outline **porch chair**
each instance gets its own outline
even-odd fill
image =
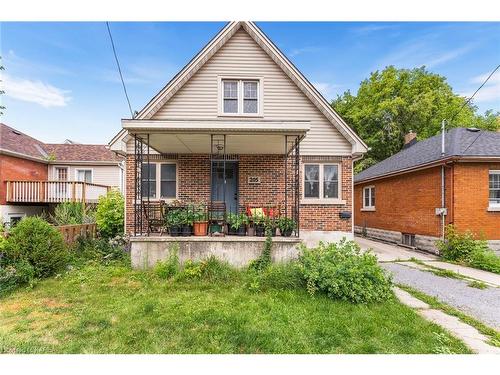
[[[207,206],[208,220],[208,232],[211,237],[214,233],[212,230],[212,225],[219,225],[221,229],[219,233],[223,236],[225,235],[226,221],[226,206],[225,202],[221,201],[215,201],[213,202],[209,202]]]
[[[164,203],[165,202],[161,201],[153,202],[144,202],[143,205],[144,215],[148,229],[148,233],[158,233],[161,235],[165,232],[164,213]]]

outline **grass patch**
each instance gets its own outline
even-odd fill
[[[408,286],[401,284],[397,286],[411,294],[415,297],[429,304],[432,308],[439,309],[448,314],[457,317],[464,322],[476,328],[480,332],[485,335],[489,337],[489,343],[494,346],[500,347],[500,333],[494,329],[487,326],[481,322],[454,308],[449,305],[444,303],[440,301],[436,298],[428,295],[420,291]]]
[[[481,290],[488,288],[488,285],[480,281],[474,281],[476,280],[472,281],[467,285],[470,287],[476,288],[479,289],[483,289]]]
[[[426,272],[430,272],[437,276],[456,279],[462,280],[466,279],[466,278],[459,274],[451,270],[441,269],[437,269],[431,268]]]
[[[41,281],[32,289],[20,289],[0,299],[0,353],[446,353],[471,353],[467,347],[440,327],[425,320],[411,309],[401,304],[394,297],[384,302],[369,304],[354,304],[330,299],[321,293],[311,297],[306,291],[296,287],[296,278],[283,276],[284,269],[276,269],[260,282],[258,290],[251,291],[252,273],[237,272],[222,280],[215,278],[210,281],[198,278],[177,280],[164,278],[164,272],[140,272],[118,264],[108,265],[90,264],[70,271],[60,277]],[[274,288],[275,280],[279,280],[278,287]]]

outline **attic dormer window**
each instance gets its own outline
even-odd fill
[[[260,87],[261,83],[260,79],[221,79],[221,106],[220,115],[239,116],[256,116],[260,115],[261,109],[261,98]]]

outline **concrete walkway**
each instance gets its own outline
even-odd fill
[[[469,267],[458,265],[453,264],[441,261],[433,260],[435,261],[424,261],[424,264],[434,267],[453,271],[463,276],[473,279],[478,280],[497,287],[500,287],[500,275],[485,271]]]
[[[374,251],[378,258],[380,262],[388,262],[405,260],[409,260],[413,258],[423,261],[429,261],[436,260],[439,258],[433,255],[415,251],[391,244],[388,244],[364,238],[360,237],[355,237],[355,240],[363,250],[371,249]]]
[[[488,344],[488,338],[482,334],[475,328],[461,321],[456,317],[447,314],[440,310],[431,309],[429,305],[422,301],[414,297],[407,292],[398,288],[394,288],[395,295],[400,301],[402,303],[416,310],[424,318],[442,327],[461,340],[474,352],[480,354],[500,354],[500,348]]]

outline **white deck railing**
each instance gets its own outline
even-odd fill
[[[6,181],[7,185],[7,191],[6,198],[7,202],[28,203],[50,203],[73,202],[96,203],[101,195],[105,195],[110,188],[109,186],[75,181]]]

